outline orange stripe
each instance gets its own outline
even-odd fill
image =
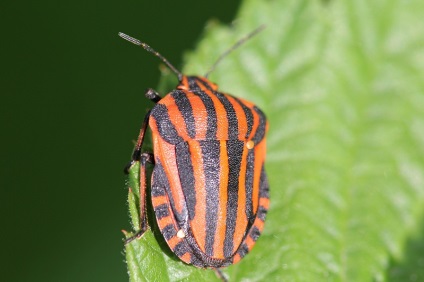
[[[168,202],[168,198],[165,196],[156,196],[152,197],[152,202],[154,201],[155,203],[159,203],[157,204],[153,204],[154,208],[155,207],[158,205]]]
[[[174,236],[167,241],[168,245],[169,246],[171,250],[173,250],[177,244],[182,240],[176,236]]]
[[[255,243],[255,241],[249,236],[247,236],[244,242],[244,244],[246,244],[249,251],[250,253],[250,251],[253,247]]]
[[[238,135],[239,140],[244,140],[246,139],[247,127],[247,121],[246,116],[240,104],[232,97],[228,95],[225,95],[232,105],[235,111],[237,117],[238,123],[238,127],[239,137]]]
[[[192,141],[190,144],[191,162],[192,160],[193,171],[195,182],[196,200],[195,211],[195,215],[193,219],[190,224],[197,243],[201,250],[205,253],[206,224],[205,220],[206,218],[206,209],[205,211],[206,202],[205,175],[203,169],[203,156],[201,150],[200,144],[196,141]]]
[[[265,139],[265,138],[259,143],[255,145],[254,152],[255,156],[254,161],[254,169],[253,188],[252,195],[253,211],[254,215],[256,212],[258,207],[259,197],[259,189],[260,179],[262,167],[264,163],[266,146]]]
[[[253,225],[257,227],[259,230],[259,231],[263,232],[262,231],[264,227],[264,221],[263,221],[257,217]]]
[[[258,129],[259,125],[259,122],[260,118],[258,114],[252,109],[253,121],[252,130],[248,139],[252,139],[256,133]]]
[[[226,141],[220,141],[220,162],[219,197],[218,216],[217,214],[218,219],[216,231],[214,241],[214,248],[213,246],[214,254],[214,258],[220,259],[224,259],[224,252],[223,248],[224,244],[226,229],[226,216],[227,209],[226,209],[228,197],[227,191],[228,185],[228,174],[229,170],[228,163],[228,155],[226,145]]]
[[[161,230],[168,225],[171,224],[177,229],[177,225],[174,217],[173,216],[172,211],[170,207],[169,199],[165,196],[161,196],[159,197],[152,197],[152,203],[153,207],[156,207],[162,204],[167,204],[169,209],[168,208],[169,212],[170,215],[162,218],[158,220],[157,218],[157,223],[160,229]]]
[[[248,251],[249,252],[250,252],[256,243],[253,239],[249,236],[255,226],[261,233],[262,231],[264,226],[264,222],[263,222],[258,218],[256,218],[249,232],[248,236],[246,236],[242,243],[242,244],[246,244]],[[233,265],[242,259],[240,255],[237,253],[236,252],[233,258]]]
[[[187,76],[184,75],[182,78],[182,79],[180,83],[177,87],[177,89],[182,90],[188,90],[189,88],[188,80]]]
[[[249,252],[250,252],[256,243],[250,236],[251,232],[255,226],[259,231],[261,234],[264,227],[264,223],[260,218],[256,217],[254,222],[247,235],[241,244],[246,244],[248,251]],[[261,198],[260,200],[260,204],[266,208],[269,206],[269,199],[265,198]],[[241,260],[240,254],[236,253],[235,254],[233,258],[233,264],[234,264]]]
[[[177,213],[181,213],[186,205],[185,199],[182,191],[181,184],[179,180],[178,174],[178,170],[176,162],[175,146],[168,143],[161,138],[158,132],[156,122],[154,118],[150,118],[150,124],[149,124],[152,130],[152,135],[154,146],[154,151],[156,158],[158,158],[163,165],[166,176],[169,181],[172,198],[174,202]]]
[[[190,264],[191,259],[191,255],[189,253],[185,253],[185,254],[179,257],[180,259],[186,263]]]
[[[191,92],[187,91],[185,91],[193,110],[193,115],[195,122],[195,128],[196,134],[195,139],[200,140],[204,140],[206,136],[207,130],[207,113],[206,108],[200,97],[199,97]]]
[[[240,255],[237,253],[236,253],[233,258],[233,264],[237,263],[238,262],[242,259]]]
[[[156,217],[157,223],[160,230],[162,230],[168,225],[172,224],[177,231],[179,228],[174,217],[171,209],[169,200],[167,196],[160,196],[158,197],[152,197],[152,205],[155,207],[159,205],[164,203],[168,205],[169,215],[158,220]],[[178,236],[173,236],[173,237],[166,241],[171,250],[174,249],[177,244],[182,241],[182,239],[177,237]],[[190,260],[186,261],[184,260],[182,261],[189,262]],[[183,256],[179,258],[183,259],[182,258],[182,257],[187,258]]]
[[[199,84],[200,87],[202,91],[203,91],[212,99],[214,106],[217,118],[217,125],[216,123],[217,129],[216,138],[219,140],[228,140],[228,125],[227,114],[225,109],[223,105],[215,95],[208,89],[203,85]]]
[[[178,134],[179,135],[186,141],[191,139],[188,134],[187,130],[187,126],[183,117],[180,111],[175,103],[175,101],[173,98],[173,102],[166,105],[171,123],[173,124]]]
[[[260,201],[260,205],[264,207],[264,208],[268,210],[269,208],[269,199],[267,198],[261,198]]]
[[[239,183],[238,198],[237,215],[234,235],[233,238],[233,243],[234,247],[233,252],[235,252],[239,246],[245,234],[246,229],[248,220],[245,212],[246,208],[246,193],[245,184],[246,180],[245,179],[246,174],[247,156],[248,151],[245,145],[244,147],[240,166]]]
[[[241,98],[238,99],[244,104],[251,110],[253,117],[253,121],[252,130],[250,135],[248,138],[248,139],[252,139],[256,132],[258,128],[259,124],[259,116],[253,108],[255,105],[251,102]]]
[[[157,219],[158,226],[159,226],[161,230],[165,227],[170,224],[175,225],[173,226],[177,229],[176,223],[175,223],[171,217],[172,216],[166,216],[168,217],[164,217],[158,220]]]

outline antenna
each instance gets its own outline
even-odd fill
[[[209,69],[204,76],[206,79],[210,74],[222,60],[224,58],[241,45],[260,32],[264,29],[265,29],[266,26],[264,24],[260,26],[235,43],[232,47],[228,49],[223,53],[220,56],[215,62]]]
[[[168,60],[155,50],[145,43],[137,39],[125,34],[121,32],[119,32],[119,36],[124,39],[136,45],[140,46],[146,50],[147,51],[153,54],[162,60],[162,62],[166,64],[177,76],[179,81],[181,81],[183,76],[183,74],[174,67]]]

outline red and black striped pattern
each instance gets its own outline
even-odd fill
[[[260,109],[247,101],[219,92],[216,85],[201,77],[184,77],[178,87],[158,102],[151,112],[149,123],[152,132],[154,148],[155,166],[152,177],[152,201],[159,227],[169,246],[177,256],[185,262],[200,267],[218,268],[237,262],[249,252],[262,231],[267,210],[269,206],[269,187],[264,167],[266,146],[265,135],[268,125],[265,116]]]

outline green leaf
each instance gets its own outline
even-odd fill
[[[140,200],[139,194],[140,188],[139,179],[139,175],[140,163],[136,162],[129,171],[128,181],[127,185],[128,189],[128,203],[130,216],[133,230],[139,230],[140,225],[139,214],[139,198]]]
[[[235,26],[231,28],[211,22],[196,50],[186,55],[185,73],[201,75],[212,65],[215,59],[239,39],[262,24],[268,28],[224,59],[211,75],[211,80],[219,84],[221,90],[254,102],[267,114],[270,124],[266,167],[271,185],[271,205],[264,232],[251,252],[239,263],[223,270],[232,281],[422,281],[424,254],[418,250],[423,250],[424,174],[424,20],[424,2],[419,0],[265,1],[245,0],[241,8]],[[216,278],[212,271],[199,269],[183,264],[169,250],[158,232],[152,233],[148,231],[141,240],[135,240],[125,248],[131,281],[210,281]],[[149,224],[154,227],[151,213]]]

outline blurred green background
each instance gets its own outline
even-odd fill
[[[184,51],[194,47],[208,21],[213,19],[230,24],[236,13],[240,1],[217,0],[209,3],[198,1],[92,1],[88,2],[30,1],[11,1],[3,3],[0,10],[1,48],[1,101],[0,105],[1,123],[1,236],[2,248],[1,281],[128,281],[124,261],[121,229],[129,228],[124,181],[122,170],[128,160],[148,103],[143,94],[146,87],[156,87],[159,80],[159,60],[150,54],[119,38],[117,34],[121,31],[143,40],[162,53],[179,68]]]

